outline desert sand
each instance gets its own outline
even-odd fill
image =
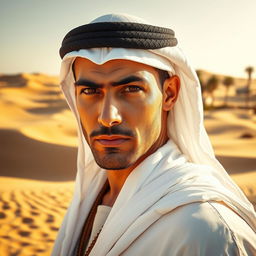
[[[76,172],[76,147],[77,143],[75,121],[65,102],[58,86],[58,81],[56,77],[40,74],[20,74],[11,76],[0,75],[0,164],[0,256],[12,255],[33,256],[50,255],[54,240],[72,196],[73,189]],[[252,110],[237,108],[239,101],[232,88],[230,102],[236,103],[235,108],[230,108],[210,110],[205,112],[205,124],[216,153],[217,157],[237,184],[241,187],[251,202],[256,206],[256,116]],[[215,104],[221,104],[223,92],[223,88],[221,87],[216,93],[217,100]],[[238,79],[236,83],[245,84],[246,80]]]

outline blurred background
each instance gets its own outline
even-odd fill
[[[256,36],[254,32],[256,25],[256,2],[252,0],[223,1],[197,0],[193,1],[177,0],[140,1],[96,0],[73,1],[0,0],[0,32],[1,36],[0,47],[0,209],[0,255],[24,255],[28,256],[39,255],[49,255],[59,227],[71,199],[76,171],[77,138],[74,119],[60,91],[58,75],[60,66],[60,58],[58,52],[63,38],[67,32],[73,28],[86,23],[101,15],[111,13],[126,13],[144,18],[154,24],[171,28],[175,31],[179,44],[196,70],[202,85],[202,93],[205,110],[205,125],[213,145],[217,157],[235,181],[245,193],[250,201],[256,206],[256,79]]]

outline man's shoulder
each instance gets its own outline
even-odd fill
[[[170,243],[178,245],[176,249],[185,253],[181,255],[197,255],[198,252],[201,255],[222,255],[217,253],[226,252],[224,255],[242,255],[242,252],[255,252],[256,248],[255,237],[254,233],[244,220],[233,211],[225,205],[217,202],[195,202],[179,207],[160,218],[155,225],[154,229],[160,235],[161,233],[165,235],[166,243]],[[253,255],[249,253],[248,255]]]
[[[216,203],[214,202],[193,202],[195,203],[191,203],[178,207],[168,214],[167,215],[166,217],[175,220],[179,221],[177,220],[183,219],[182,226],[186,227],[187,230],[189,227],[194,228],[194,227],[207,229],[214,230],[219,226],[227,227],[226,223],[224,219],[226,217],[222,217],[220,213],[216,208]],[[235,214],[233,211],[229,210],[229,214]]]
[[[172,223],[172,229],[184,230],[189,237],[193,234],[193,237],[197,239],[201,237],[205,238],[207,236],[215,236],[217,235],[221,237],[222,235],[227,234],[232,235],[232,231],[229,226],[225,220],[227,214],[223,217],[220,212],[215,208],[215,204],[212,202],[195,202],[178,207],[169,213],[163,216],[159,221],[163,221]],[[235,213],[229,209],[229,215],[234,215]]]
[[[206,256],[227,255],[237,256],[242,255],[256,255],[256,247],[255,234],[247,224],[234,212],[229,208],[221,203],[211,202],[198,202],[181,206],[163,215],[143,232],[129,247],[124,255],[157,255],[165,256],[169,255],[176,256],[180,255],[185,256],[208,255]]]
[[[206,202],[198,202],[187,204],[183,206],[177,208],[165,216],[167,220],[168,218],[171,222],[176,221],[181,224],[178,228],[183,228],[190,232],[198,231],[197,233],[199,236],[203,234],[213,236],[223,236],[229,234],[233,240],[243,234],[248,234],[246,235],[254,234],[253,230],[250,227],[240,216],[223,202],[208,201]],[[183,219],[182,223],[179,222]]]
[[[242,255],[232,232],[225,220],[220,217],[218,212],[210,202],[200,202],[198,203],[192,203],[178,207],[170,212],[163,215],[142,234],[129,249],[125,255],[135,255],[130,252],[140,253],[136,255],[179,255],[186,256],[205,255],[209,256],[224,255]],[[250,256],[254,254],[246,254]]]
[[[255,234],[243,219],[226,206],[216,202],[196,202],[178,207],[169,213],[164,215],[155,223],[155,227],[151,227],[160,235],[160,233],[167,244],[175,246],[176,252],[184,252],[180,255],[220,255],[225,251],[224,255],[242,255],[243,252],[256,252],[256,247]],[[254,255],[250,253],[246,255]]]

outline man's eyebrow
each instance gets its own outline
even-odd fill
[[[111,85],[114,86],[118,86],[134,82],[144,82],[146,81],[142,78],[134,75],[130,76],[129,76],[122,79],[116,82],[112,82]]]
[[[85,79],[80,79],[73,84],[76,86],[86,86],[96,88],[100,88],[103,86],[100,84],[98,84],[92,81]]]
[[[133,75],[131,76],[130,76],[123,78],[120,80],[116,82],[111,82],[110,84],[114,87],[119,86],[130,83],[135,82],[145,82],[145,78],[144,80],[143,78]],[[84,79],[80,79],[73,84],[76,86],[86,86],[96,88],[101,88],[103,87],[102,84],[99,84],[90,80],[86,79],[82,78]]]

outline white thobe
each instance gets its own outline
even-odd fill
[[[152,255],[173,256],[179,255],[188,256],[205,255],[209,256],[230,255],[247,255],[251,256],[256,254],[256,247],[255,234],[245,221],[241,218],[233,211],[224,204],[213,202],[205,202],[203,203],[191,203],[177,208],[170,213],[165,215],[153,224],[143,233],[124,251],[120,254],[126,256],[141,255],[154,256]],[[103,226],[111,210],[110,207],[99,205],[97,211],[94,221],[90,240],[87,246],[88,247],[94,238]]]

